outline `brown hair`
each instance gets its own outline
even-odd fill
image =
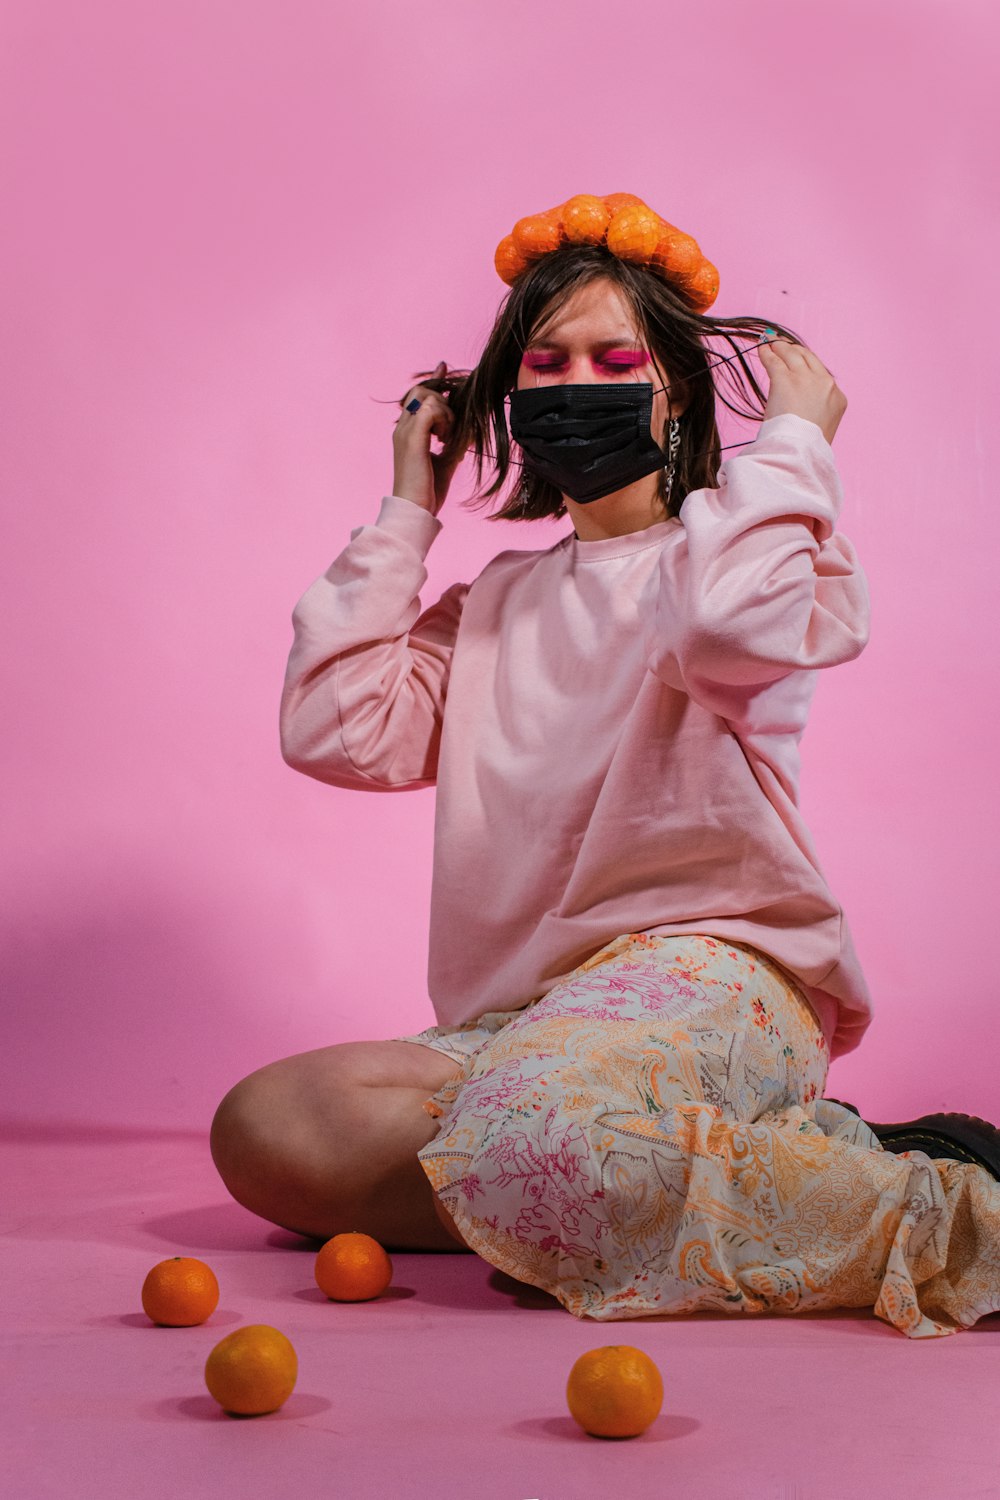
[[[666,516],[676,516],[687,493],[697,488],[715,488],[722,453],[716,419],[715,397],[737,415],[762,421],[766,398],[732,333],[757,340],[768,327],[795,344],[803,342],[794,332],[775,322],[752,317],[718,318],[694,312],[680,290],[654,270],[622,260],[600,245],[567,245],[543,256],[519,276],[502,302],[477,367],[435,379],[432,372],[417,372],[415,380],[448,395],[456,419],[446,452],[475,453],[477,491],[462,505],[480,508],[501,490],[513,466],[519,479],[503,506],[485,519],[527,521],[567,514],[560,490],[513,459],[504,399],[515,387],[524,348],[578,288],[601,277],[613,283],[631,308],[637,327],[672,384],[689,384],[689,398],[680,427],[681,440],[669,505],[662,468],[657,491]],[[711,364],[730,380],[734,394],[748,400],[747,383],[760,404],[757,410],[734,406],[709,374]],[[706,335],[722,336],[732,348],[745,380],[736,374],[731,355],[725,364],[702,341]],[[491,485],[482,492],[483,464],[488,457],[496,474]],[[659,441],[666,451],[666,430]]]

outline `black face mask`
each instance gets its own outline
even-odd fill
[[[524,452],[524,466],[582,505],[590,503],[666,466],[666,455],[650,433],[654,388],[650,382],[604,382],[595,384],[559,384],[514,390],[510,394],[510,434]]]

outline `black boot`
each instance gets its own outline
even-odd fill
[[[911,1121],[898,1123],[882,1123],[866,1122],[885,1150],[898,1154],[918,1149],[931,1157],[952,1159],[982,1166],[1000,1182],[1000,1129],[984,1119],[960,1113],[942,1113],[923,1116]],[[864,1118],[856,1106],[831,1098],[832,1103],[838,1104]]]

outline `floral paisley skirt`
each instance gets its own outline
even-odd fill
[[[462,1070],[423,1104],[440,1123],[437,1136],[417,1153],[428,1180],[469,1247],[502,1272],[551,1293],[577,1318],[613,1320],[714,1309],[736,1314],[780,1314],[864,1306],[911,1338],[949,1335],[1000,1309],[1000,1184],[980,1166],[887,1150],[859,1116],[822,1098],[830,1059],[818,1018],[803,993],[773,960],[750,945],[702,935],[672,936],[632,933],[618,937],[539,999],[518,1010],[488,1012],[472,1023],[395,1038],[428,1045],[453,1058]]]

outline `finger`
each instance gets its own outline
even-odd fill
[[[442,443],[446,442],[453,429],[456,418],[451,408],[434,393],[429,393],[415,413],[403,413],[411,417],[411,425],[424,428],[430,435],[438,437]]]
[[[815,377],[824,377],[828,380],[834,379],[831,373],[815,353],[801,345],[796,352],[798,358],[789,360],[789,365],[801,371],[806,371]]]
[[[418,384],[407,390],[399,402],[400,407],[404,407],[416,396],[422,400],[431,395],[447,394],[432,391],[431,387],[425,384]],[[445,361],[439,361],[430,378],[436,379],[442,376],[448,370]]]
[[[400,404],[404,409],[403,414],[415,417],[421,417],[426,420],[427,413],[433,413],[433,420],[437,420],[444,414],[453,415],[451,408],[440,393],[431,390],[425,386],[416,386],[406,393]],[[420,401],[420,405],[417,410],[411,413],[405,410],[414,398]]]
[[[833,379],[832,373],[826,365],[811,351],[807,351],[807,360],[810,366],[819,374],[825,375]]]
[[[761,353],[765,350],[787,369],[803,363],[797,354],[797,347],[789,341],[784,339],[778,339],[762,347]]]

